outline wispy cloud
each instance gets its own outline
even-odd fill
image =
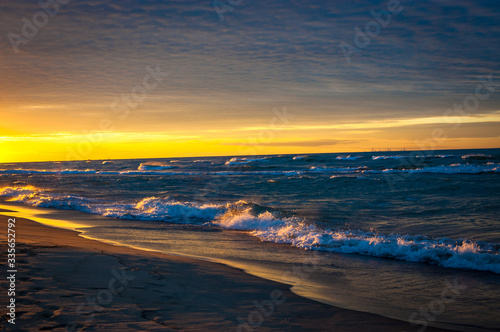
[[[376,121],[359,122],[339,124],[311,125],[291,125],[280,128],[272,129],[279,131],[321,130],[327,130],[331,129],[338,130],[370,130],[374,129],[395,128],[410,126],[427,125],[457,124],[493,122],[500,122],[500,111],[489,114],[484,114],[461,116],[449,116],[443,115],[435,117],[416,118],[406,119],[400,119]],[[261,127],[242,127],[233,130],[235,131],[257,131],[270,129],[270,127],[263,126]]]
[[[344,145],[360,143],[361,141],[346,140],[330,139],[321,139],[317,140],[297,140],[269,142],[250,143],[246,142],[220,143],[223,145],[246,146],[253,146],[257,145],[261,146],[280,147],[315,147],[334,146],[340,144]]]
[[[7,37],[10,32],[20,34],[23,24],[21,17],[31,18],[40,8],[37,2],[2,0],[0,16],[0,46],[2,50],[0,65],[0,108],[2,126],[27,133],[74,132],[95,130],[102,119],[111,118],[117,132],[176,132],[186,136],[231,134],[265,129],[273,107],[287,105],[294,111],[295,119],[284,131],[345,130],[375,130],[443,123],[442,114],[474,91],[480,75],[492,74],[495,89],[500,92],[500,2],[485,0],[441,0],[401,1],[404,8],[362,52],[354,55],[351,64],[347,64],[339,47],[340,42],[353,42],[355,27],[363,28],[372,18],[370,12],[384,9],[388,1],[266,0],[244,1],[221,22],[210,1],[184,0],[126,0],[111,3],[105,0],[73,1],[59,7],[59,13],[15,54]],[[118,121],[110,108],[111,103],[140,83],[144,76],[144,67],[156,64],[170,73],[167,81],[149,94],[147,99],[126,119]],[[479,110],[461,119],[467,123],[498,121],[500,94],[496,92],[480,104]]]

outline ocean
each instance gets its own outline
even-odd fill
[[[157,251],[201,258],[234,266],[261,277],[291,284],[295,293],[332,305],[379,314],[411,322],[417,331],[427,325],[441,326],[463,331],[500,331],[500,149],[477,150],[413,151],[222,157],[212,157],[0,164],[0,195],[5,203],[29,207],[34,214],[45,214],[47,218],[78,221],[85,237]]]

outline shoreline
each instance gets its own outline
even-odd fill
[[[413,326],[405,322],[373,314],[334,307],[301,297],[290,291],[290,286],[253,276],[238,269],[217,263],[104,243],[79,236],[79,232],[46,226],[28,219],[16,217],[16,260],[19,270],[17,274],[16,300],[18,304],[15,329],[49,328],[56,331],[87,329],[108,330],[122,329],[175,331],[334,331],[415,331],[422,326]],[[10,211],[1,210],[4,228]],[[3,324],[7,329],[11,327],[3,313]],[[445,331],[429,327],[427,331]],[[2,258],[6,260],[7,252],[3,251]],[[6,243],[6,237],[1,240],[2,244]]]

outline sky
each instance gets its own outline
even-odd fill
[[[47,0],[35,1],[1,0],[0,12],[0,162],[179,157],[196,156],[354,152],[386,149],[427,150],[467,148],[500,148],[500,2],[495,0],[391,0],[387,1],[211,0],[196,1],[186,0]]]

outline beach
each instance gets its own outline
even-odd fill
[[[186,158],[147,160],[133,159],[109,161],[23,163],[4,164],[0,170],[0,208],[9,211],[0,213],[6,228],[13,217],[19,222],[5,233],[16,230],[16,275],[4,283],[10,287],[13,278],[17,301],[15,330],[41,328],[68,330],[106,330],[105,325],[122,324],[116,329],[135,330],[166,329],[211,331],[376,330],[416,331],[434,327],[458,331],[493,331],[498,325],[500,269],[497,184],[500,156],[499,150],[435,151],[417,159],[420,164],[408,169],[409,153],[360,153],[349,156],[334,154]],[[4,304],[13,299],[9,292],[2,293]],[[6,246],[4,261],[10,258],[12,248]]]
[[[103,331],[126,330],[168,331],[412,331],[418,329],[408,323],[376,315],[333,307],[300,297],[291,292],[288,286],[249,275],[240,270],[220,264],[108,244],[80,237],[77,232],[46,226],[24,218],[15,218],[16,240],[16,261],[18,269],[16,284],[16,308],[15,325],[6,322],[4,314],[2,325],[6,330],[27,331],[37,330],[68,331]],[[6,227],[8,211],[2,210],[2,226]],[[6,260],[6,250],[2,250],[2,260]],[[6,303],[5,292],[2,292],[2,303]],[[2,247],[6,248],[3,236]],[[431,328],[426,331],[439,331]]]
[[[0,24],[3,29],[0,86],[0,254],[3,260],[0,287],[0,332],[7,331],[383,331],[426,332],[431,331],[500,332],[500,64],[499,60],[500,0],[420,1],[405,0],[353,1],[132,0],[128,1],[2,0]]]

